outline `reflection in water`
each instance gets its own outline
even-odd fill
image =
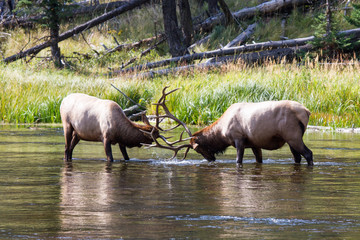
[[[75,160],[69,164],[63,164],[63,139],[62,132],[55,129],[30,131],[25,129],[15,130],[7,130],[3,135],[0,127],[0,239],[21,239],[26,238],[45,239],[50,238],[69,239],[148,238],[195,238],[199,239],[216,238],[267,239],[319,238],[354,239],[358,236],[360,227],[360,189],[359,185],[360,179],[359,161],[360,157],[360,135],[339,135],[310,133],[305,136],[310,148],[314,150],[315,164],[314,168],[308,168],[305,162],[301,165],[294,165],[287,148],[273,152],[264,152],[265,164],[256,164],[251,153],[247,157],[242,168],[236,168],[234,151],[229,151],[215,162],[210,164],[195,154],[190,155],[193,160],[164,160],[154,156],[162,156],[167,155],[156,150],[132,149],[132,155],[139,157],[127,162],[118,162],[108,165],[103,160],[103,150],[102,146],[82,144],[77,151]]]

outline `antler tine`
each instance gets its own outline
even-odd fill
[[[170,87],[169,86],[165,86],[162,91],[162,95],[158,101],[159,102],[152,104],[155,105],[156,105],[156,126],[157,128],[163,130],[159,127],[160,121],[159,119],[162,117],[167,117],[165,116],[159,116],[159,106],[163,106],[164,108],[166,97],[167,96],[172,93],[180,89],[181,88],[177,88],[172,90],[168,92],[166,92],[166,89]]]
[[[166,97],[168,95],[180,89],[178,88],[174,89],[168,92],[166,92],[166,89],[170,86],[165,86],[162,92],[163,95],[162,96],[157,103],[154,103],[155,106],[156,104],[156,126],[158,129],[162,129],[160,128],[159,127],[159,118],[162,118],[167,117],[173,120],[179,124],[175,127],[170,129],[172,130],[180,126],[180,125],[183,126],[190,137],[192,136],[191,132],[186,125],[186,124],[177,118],[171,113],[170,112],[165,103]],[[159,116],[159,106],[161,106],[165,112],[165,115]]]

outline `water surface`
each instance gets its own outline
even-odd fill
[[[294,165],[289,148],[285,145],[281,150],[264,152],[264,164],[256,164],[251,151],[246,149],[243,168],[235,167],[235,149],[229,148],[224,155],[220,155],[215,163],[210,164],[193,151],[186,160],[166,160],[173,154],[163,150],[138,148],[128,150],[131,161],[123,162],[118,146],[113,146],[115,162],[110,169],[106,167],[104,149],[100,143],[80,142],[74,151],[73,165],[69,166],[63,163],[64,140],[61,127],[22,127],[0,126],[0,239],[63,239],[180,238],[194,238],[288,239],[296,237],[300,239],[355,239],[359,236],[360,224],[360,134],[309,132],[305,134],[305,142],[314,154],[315,167],[307,167],[305,159],[301,165]]]

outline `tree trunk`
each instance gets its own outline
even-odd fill
[[[184,42],[186,47],[190,46],[193,38],[194,32],[193,28],[192,17],[188,0],[178,0],[178,4],[180,12],[180,21],[181,27],[184,37]]]
[[[208,10],[210,14],[210,15],[214,15],[218,13],[219,10],[218,5],[218,0],[207,0],[208,6]]]
[[[171,55],[174,57],[183,55],[187,53],[187,50],[181,39],[181,35],[179,32],[177,19],[176,12],[176,5],[175,0],[163,0],[162,3],[163,18],[164,24],[165,33],[167,38],[167,41]]]
[[[49,24],[50,30],[51,52],[55,67],[60,68],[64,67],[63,66],[61,59],[61,54],[60,49],[58,45],[58,41],[60,26],[60,21],[58,13],[58,9],[60,9],[60,3],[57,1],[49,1],[49,7],[48,5],[49,13],[49,19],[50,23]]]
[[[77,34],[85,30],[87,30],[95,26],[115,17],[127,11],[134,9],[142,4],[150,2],[150,0],[134,0],[124,5],[98,17],[67,31],[59,36],[56,40],[51,41],[47,41],[39,45],[33,47],[25,51],[22,51],[16,54],[11,56],[4,59],[3,60],[4,63],[9,63],[25,57],[29,55],[34,55],[38,53],[42,50],[46,48],[51,46],[55,42],[60,42]]]
[[[221,8],[224,13],[225,17],[225,26],[226,26],[233,23],[234,21],[234,19],[231,12],[226,3],[225,0],[218,0],[219,4]]]

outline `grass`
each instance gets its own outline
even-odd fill
[[[0,65],[0,122],[11,123],[60,123],[59,107],[63,98],[71,92],[82,92],[102,98],[116,100],[124,109],[132,104],[109,85],[113,83],[135,101],[148,108],[149,115],[156,109],[150,104],[159,98],[163,87],[169,84],[172,88],[181,87],[179,91],[169,96],[167,104],[173,113],[188,124],[206,125],[214,121],[233,103],[243,101],[256,102],[270,100],[290,99],[301,102],[311,110],[310,124],[315,125],[337,127],[360,127],[360,110],[358,64],[354,61],[347,65],[336,64],[330,65],[323,64],[315,59],[313,63],[277,65],[272,63],[251,67],[241,64],[225,66],[221,69],[209,71],[197,71],[182,75],[158,77],[153,79],[111,79],[105,75],[110,67],[115,69],[132,58],[139,55],[146,48],[135,50],[119,52],[96,58],[96,52],[104,52],[103,44],[110,48],[115,46],[114,36],[121,43],[130,43],[153,35],[162,31],[161,9],[159,4],[148,8],[142,8],[123,15],[97,27],[91,29],[60,43],[62,54],[67,57],[68,67],[63,70],[54,69],[51,62],[40,59],[34,59],[30,62],[20,61],[7,65]],[[38,28],[31,31],[16,29],[10,31],[11,36],[2,40],[0,50],[4,56],[9,56],[22,50],[27,42],[26,49],[39,43],[49,33],[44,29]],[[313,18],[320,13],[312,9],[305,14],[299,10],[288,16],[286,28],[286,35],[291,38],[310,36],[314,30],[312,26]],[[281,34],[281,15],[270,18],[258,19],[259,26],[250,41],[259,41],[278,40]],[[199,47],[203,52],[226,44],[239,34],[240,28],[236,26],[214,28],[211,42]],[[139,64],[149,61],[154,61],[169,57],[165,43],[137,62]],[[257,5],[259,1],[226,1],[233,11]],[[341,11],[334,13],[342,29],[352,28],[344,22]],[[63,24],[61,32],[74,27],[76,23]],[[200,14],[199,8],[195,4],[192,8],[194,15]],[[73,52],[94,56],[88,60]],[[49,49],[42,51],[38,56],[49,56]],[[246,27],[249,22],[241,22],[242,28]]]
[[[180,87],[181,89],[168,97],[167,105],[172,112],[182,120],[189,124],[205,125],[215,121],[233,103],[243,101],[256,102],[270,100],[292,99],[303,104],[311,110],[310,124],[322,126],[341,127],[360,127],[360,77],[357,73],[360,69],[359,65],[354,62],[347,65],[336,64],[328,65],[319,63],[300,66],[296,64],[276,65],[271,63],[256,67],[248,67],[241,64],[235,65],[229,65],[220,70],[206,71],[197,71],[191,74],[174,76],[159,77],[155,79],[139,79],[135,80],[111,79],[104,77],[89,77],[66,70],[53,71],[10,65],[0,67],[0,120],[7,123],[60,123],[59,109],[62,98],[73,92],[82,92],[102,98],[116,100],[124,109],[132,104],[109,85],[113,83],[133,99],[149,109],[148,114],[154,113],[155,108],[151,104],[161,96],[161,90],[165,85],[169,85],[173,88]]]

